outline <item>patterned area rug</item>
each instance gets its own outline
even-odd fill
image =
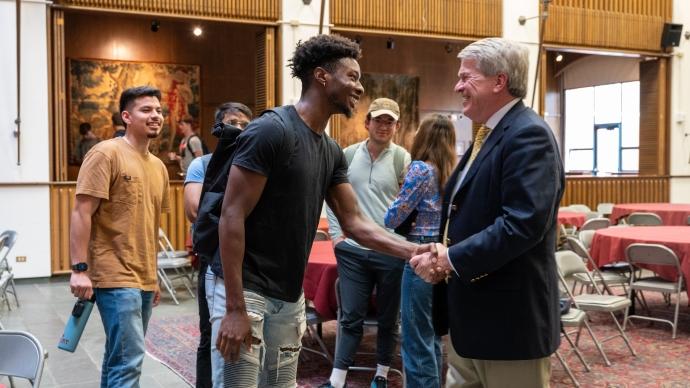
[[[607,368],[588,334],[583,330],[579,346],[592,371],[587,373],[573,352],[568,352],[569,347],[565,340],[560,349],[581,385],[585,387],[690,387],[690,310],[685,295],[681,304],[677,338],[672,341],[670,325],[658,323],[650,324],[644,321],[637,321],[626,330],[638,355],[633,357],[619,337],[604,343],[604,349],[613,365]],[[189,315],[172,318],[156,319],[155,314],[147,332],[146,345],[149,353],[174,370],[191,384],[195,381],[196,348],[198,341],[198,317]],[[327,380],[331,370],[331,364],[322,356],[302,351],[298,373],[298,388],[316,387]],[[591,327],[600,341],[615,334],[615,329],[612,319],[607,314],[591,314]],[[569,387],[573,385],[557,359],[552,356],[552,387]],[[353,371],[348,374],[348,387],[368,387],[374,372]],[[665,305],[660,297],[647,297],[654,317],[672,317],[673,308]],[[323,336],[328,349],[334,350],[335,322],[331,321],[323,325]],[[375,353],[375,332],[366,332],[360,351]],[[362,355],[355,358],[358,366],[375,366],[375,357],[371,355]],[[392,373],[389,387],[402,387],[402,380]],[[318,350],[318,345],[305,335],[304,346]],[[393,367],[400,369],[400,358],[396,356]]]

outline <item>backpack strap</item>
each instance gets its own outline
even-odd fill
[[[287,153],[287,161],[289,161],[296,148],[297,138],[295,132],[291,127],[294,123],[287,106],[283,106],[279,107],[276,107],[264,110],[261,114],[262,116],[269,111],[275,113],[283,124],[288,137],[288,143],[290,146]]]
[[[347,147],[343,150],[344,154],[345,154],[348,165],[348,166],[351,164],[355,154],[358,149],[362,146],[363,142],[353,144]]]
[[[405,164],[406,150],[402,147],[394,144],[394,164],[397,177],[401,179],[406,168]]]

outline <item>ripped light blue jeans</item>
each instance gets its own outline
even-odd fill
[[[223,361],[215,346],[221,321],[225,313],[225,289],[223,279],[216,276],[208,269],[206,283],[212,327],[212,353],[213,383],[214,387],[296,387],[296,375],[302,337],[306,329],[305,303],[303,294],[295,304],[272,298],[265,297],[255,292],[245,289],[244,295],[247,312],[252,324],[252,335],[255,339],[250,351],[241,346],[240,359],[235,363],[224,363],[221,376],[219,365]]]

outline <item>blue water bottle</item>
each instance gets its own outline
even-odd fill
[[[90,300],[83,300],[79,299],[75,304],[70,317],[67,323],[63,334],[58,344],[58,348],[70,352],[74,352],[78,344],[93,308],[95,301],[95,296],[94,294]]]

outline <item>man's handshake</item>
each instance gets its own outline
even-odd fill
[[[428,244],[428,251],[423,253],[419,253],[410,259],[410,265],[415,271],[415,273],[427,282],[432,283],[437,283],[446,278],[452,269],[447,254],[447,248],[441,244],[436,243],[434,244]]]

